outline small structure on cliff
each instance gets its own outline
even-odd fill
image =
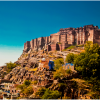
[[[53,61],[49,61],[49,70],[54,70],[54,62]]]
[[[44,58],[43,57],[39,64],[38,70],[41,71],[45,70],[43,69],[49,70],[53,70],[54,64],[54,62],[52,61],[47,60]]]
[[[45,69],[48,69],[49,70],[48,62],[50,62],[44,58],[42,58],[41,62],[39,64],[38,70],[41,71]]]
[[[70,63],[65,63],[67,64],[63,65],[63,67],[65,70],[69,69],[74,70],[74,64]]]

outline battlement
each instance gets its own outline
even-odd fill
[[[63,48],[65,48],[69,45],[73,45],[75,44],[80,45],[78,44],[83,44],[87,41],[92,41],[94,43],[98,43],[100,46],[100,43],[99,38],[96,37],[100,37],[100,28],[99,30],[98,26],[89,25],[85,25],[85,26],[77,28],[71,28],[73,27],[67,28],[63,28],[65,29],[61,28],[59,31],[59,32],[49,35],[51,36],[46,37],[42,37],[34,39],[33,39],[30,41],[26,41],[26,43],[24,43],[24,50],[26,50],[26,51],[30,49],[36,50],[36,48],[41,50],[42,49],[44,48],[49,50],[59,50],[56,48],[60,48],[58,49],[61,50],[61,47],[60,49],[61,45],[60,47],[56,47],[58,46],[55,44],[59,43],[63,44]],[[48,49],[48,48],[52,48],[50,49]],[[47,49],[46,47],[47,47],[48,47]],[[50,44],[52,45],[49,45]]]

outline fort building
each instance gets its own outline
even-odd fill
[[[83,44],[87,41],[92,41],[94,43],[98,43],[100,46],[100,29],[97,27],[99,26],[87,25],[86,26],[78,28],[67,28],[63,29],[63,28],[59,30],[59,32],[49,35],[51,36],[46,37],[42,37],[34,39],[30,41],[28,41],[25,43],[24,44],[24,51],[30,50],[30,49],[34,50],[38,49],[40,50],[44,48],[48,50],[46,51],[60,50],[60,51],[72,45],[79,45]]]

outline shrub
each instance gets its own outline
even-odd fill
[[[32,95],[34,91],[33,90],[32,86],[29,85],[31,85],[31,81],[29,80],[25,80],[23,84],[17,86],[17,90],[18,89],[22,90],[19,92],[22,93],[27,96],[31,95],[31,93]]]
[[[54,72],[54,76],[53,74],[54,79],[59,79],[67,76],[67,74],[65,70],[61,67],[60,68],[55,71],[57,72]]]
[[[44,99],[57,99],[61,96],[59,92],[59,91],[56,90],[54,91],[47,89],[46,90],[44,94],[41,98]]]
[[[76,46],[71,46],[66,49],[74,49],[75,47]]]
[[[25,80],[23,84],[27,86],[29,86],[31,83],[31,81],[29,80]]]
[[[62,65],[63,63],[64,65],[64,61],[63,58],[59,58],[54,61],[55,67],[54,68],[55,70],[59,69]]]
[[[43,87],[39,89],[35,94],[36,97],[42,97],[44,94],[46,90],[44,87]]]
[[[23,93],[28,96],[29,95],[33,94],[34,91],[33,90],[32,86],[28,86],[27,89],[26,87]]]
[[[67,69],[66,72],[67,74],[71,74],[72,72],[72,70],[71,69]]]
[[[32,82],[34,83],[33,84],[35,85],[39,82],[36,80]]]
[[[66,88],[67,86],[67,84],[65,83],[59,83],[59,88],[64,88],[62,87]]]
[[[6,64],[7,68],[7,72],[9,72],[14,68],[16,67],[16,64],[11,62],[7,63]]]
[[[80,45],[75,45],[78,47],[84,47],[84,44]]]
[[[69,63],[73,63],[74,61],[78,56],[77,54],[69,53],[66,57],[65,61]]]

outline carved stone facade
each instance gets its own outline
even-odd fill
[[[59,29],[61,30],[57,33],[51,34],[50,36],[46,37],[42,37],[35,39],[34,39],[30,41],[26,41],[28,42],[24,43],[24,50],[34,49],[39,48],[41,49],[47,47],[46,49],[49,51],[58,50],[62,50],[68,47],[68,46],[78,44],[76,45],[83,44],[87,41],[92,41],[94,43],[98,43],[100,46],[100,29],[98,29],[98,26],[88,25],[86,25],[86,26],[78,28],[71,28]],[[46,45],[48,46],[45,46]]]

